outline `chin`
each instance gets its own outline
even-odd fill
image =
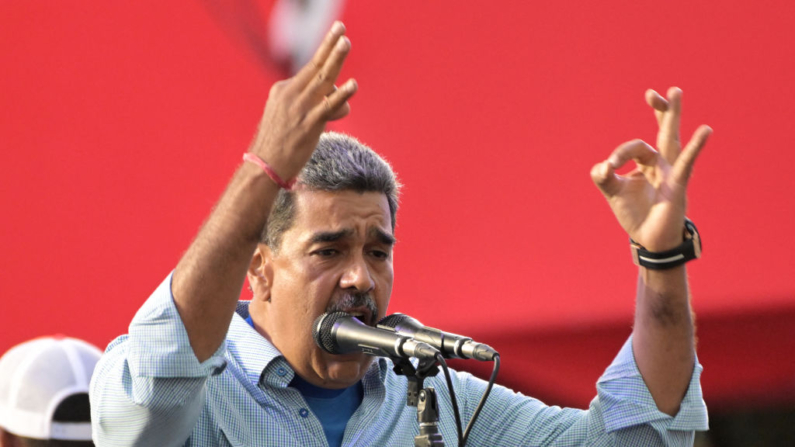
[[[363,378],[365,374],[374,360],[373,356],[368,356],[364,354],[352,354],[354,355],[336,356],[330,356],[327,360],[327,374],[326,378],[330,386],[337,388],[343,388],[351,386]]]

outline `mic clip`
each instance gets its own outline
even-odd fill
[[[392,356],[391,359],[394,365],[393,370],[396,375],[401,375],[406,376],[408,380],[407,399],[407,406],[418,407],[420,391],[424,388],[424,379],[427,377],[432,377],[437,375],[439,371],[439,364],[437,360],[432,358],[428,358],[420,359],[416,367],[406,358]]]

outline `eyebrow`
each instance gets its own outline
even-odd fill
[[[332,232],[321,232],[314,234],[310,240],[311,243],[321,243],[334,242],[344,238],[349,237],[353,235],[353,229],[345,229],[340,231]]]
[[[355,231],[351,229],[343,229],[343,230],[332,232],[323,232],[315,233],[310,240],[310,244],[335,242],[348,237],[352,237]],[[391,246],[396,243],[396,239],[391,235],[378,228],[372,228],[369,232],[371,236],[376,238],[380,243]]]
[[[395,245],[396,239],[392,235],[385,232],[378,228],[372,228],[370,231],[370,235],[375,237],[383,244],[391,246]]]

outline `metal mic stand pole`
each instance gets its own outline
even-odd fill
[[[433,387],[423,387],[424,379],[436,375],[439,371],[439,366],[435,359],[420,360],[416,369],[406,358],[391,357],[395,365],[393,369],[396,374],[406,376],[408,380],[407,405],[417,407],[417,415],[419,426],[419,435],[415,437],[415,447],[445,447],[441,432],[438,430],[439,414],[437,397]]]

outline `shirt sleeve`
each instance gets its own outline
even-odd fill
[[[689,387],[676,416],[670,416],[658,410],[635,362],[630,338],[597,383],[597,396],[586,410],[548,406],[537,400],[495,385],[470,435],[471,445],[505,445],[570,447],[579,446],[693,446],[695,431],[708,429],[707,409],[702,397],[700,382],[702,367],[696,360]],[[458,373],[457,395],[464,394],[465,400],[462,408],[464,425],[468,422],[485,387],[485,382],[468,374]]]
[[[184,445],[200,416],[205,398],[205,383],[208,377],[219,374],[226,368],[225,343],[207,360],[200,363],[191,349],[186,330],[176,308],[171,291],[172,272],[155,291],[136,314],[129,328],[129,335],[120,336],[109,345],[95,370],[90,387],[93,437],[98,446],[175,446]]]
[[[606,432],[613,433],[622,446],[636,439],[640,440],[650,437],[656,437],[664,441],[658,445],[692,445],[693,430],[708,430],[708,415],[700,384],[700,378],[703,368],[696,359],[688,390],[681,403],[679,411],[674,417],[659,411],[643,379],[635,361],[631,337],[624,345],[616,358],[597,383],[598,402],[603,412]],[[689,444],[672,442],[667,442],[667,438],[678,438],[688,434],[690,440]]]

